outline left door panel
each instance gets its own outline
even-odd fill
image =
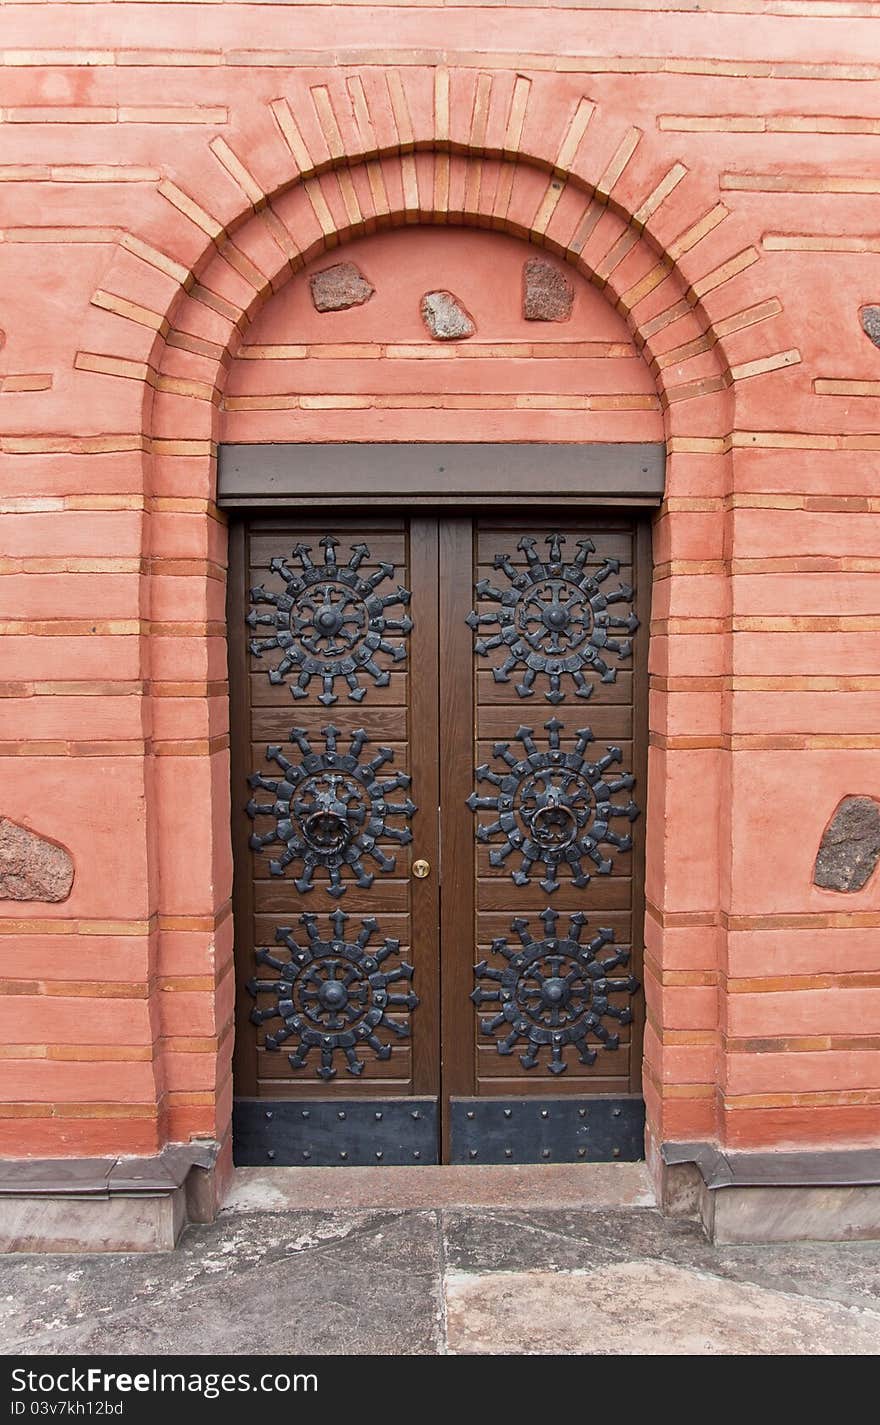
[[[437,802],[437,535],[434,521],[377,518],[253,520],[231,530],[228,622],[232,731],[231,755],[236,963],[235,1156],[239,1165],[437,1162],[438,1022]],[[411,873],[417,858],[431,868],[422,880]]]

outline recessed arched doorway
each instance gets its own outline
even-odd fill
[[[423,229],[355,242],[300,272],[256,320],[226,380],[218,498],[231,514],[229,614],[237,987],[235,1153],[240,1164],[578,1161],[642,1156],[644,1109],[641,1101],[650,513],[663,496],[662,418],[652,380],[623,322],[594,287],[521,241],[476,231]],[[422,304],[432,291],[464,320],[453,339],[438,334]]]

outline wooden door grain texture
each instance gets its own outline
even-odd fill
[[[436,1093],[438,1017],[435,1006],[439,960],[436,879],[412,879],[413,856],[437,861],[437,657],[436,522],[384,517],[339,523],[301,519],[255,520],[236,528],[230,550],[230,659],[236,661],[232,756],[237,986],[236,1094],[277,1099]],[[319,674],[302,683],[303,658],[284,670],[282,661],[291,648],[344,671],[329,682]],[[364,941],[368,958],[390,941],[393,948],[387,958],[360,966],[332,947],[368,936]],[[345,657],[359,654],[368,633],[381,627],[382,637],[349,686]],[[368,605],[342,581],[349,566],[385,607]],[[286,821],[277,815],[278,778],[288,775],[296,782]],[[313,936],[326,947],[298,977],[285,968],[298,951],[314,952]],[[376,1024],[375,974],[391,971],[384,1013]],[[338,844],[358,854],[335,869],[321,848]],[[285,1004],[274,983],[294,979],[284,1026],[272,1009]],[[302,590],[294,583],[312,563],[319,571]],[[290,832],[300,853],[283,865]],[[303,863],[314,843],[318,863],[310,871]],[[291,643],[290,606],[300,622]],[[253,842],[277,830],[278,836],[261,847]],[[411,980],[396,974],[409,963]],[[285,775],[280,757],[295,768]]]
[[[443,1057],[456,1065],[454,1094],[482,1096],[625,1095],[639,1092],[643,1014],[640,981],[643,950],[646,655],[650,558],[644,530],[630,519],[586,514],[565,518],[548,515],[480,520],[461,533],[445,599],[455,626],[441,623],[441,645],[460,650],[448,663],[447,706],[454,706],[457,733],[448,733],[458,761],[443,760],[444,778],[465,761],[462,743],[470,735],[469,785],[464,766],[440,794],[451,843],[472,842],[471,863],[460,854],[450,892],[444,870],[444,980],[454,983],[454,1007],[444,998]],[[556,684],[545,670],[531,679],[526,661],[506,668],[514,635],[523,634],[515,649],[564,658],[580,677],[564,672]],[[533,942],[562,941],[571,935],[594,948],[594,963],[608,971],[587,973],[563,943],[549,943],[547,955],[534,956]],[[612,621],[604,631],[574,579],[575,570],[598,595]],[[604,818],[599,803],[608,798],[607,839],[589,840]],[[478,1002],[468,1017],[462,1011],[464,996],[475,990]],[[475,635],[458,632],[470,609]],[[467,945],[484,973],[464,965]],[[462,792],[471,795],[472,815],[464,808]],[[589,763],[590,780],[575,769]],[[528,842],[540,858],[529,862]],[[597,1018],[583,1034],[585,1017]]]
[[[643,1029],[644,816],[647,766],[647,658],[651,565],[649,526],[621,511],[533,509],[475,519],[470,512],[258,516],[234,523],[230,543],[229,613],[237,993],[235,1093],[248,1100],[439,1098],[442,1159],[449,1157],[451,1099],[621,1097],[639,1095]],[[361,1026],[374,1003],[365,979],[409,964],[413,977],[391,975],[383,1014],[346,1048],[338,1031]],[[333,843],[342,827],[362,850],[334,872],[322,860],[304,868],[304,849]],[[366,975],[337,947],[361,936],[369,956],[388,938],[393,948]],[[364,606],[339,571],[351,568],[381,603]],[[322,964],[297,977],[292,963],[302,950],[316,955]],[[353,678],[344,657],[374,634]],[[370,781],[387,786],[370,805]],[[412,874],[416,859],[428,864],[423,879]],[[310,1033],[278,1034],[293,1022]],[[363,778],[344,759],[354,750]],[[309,676],[309,651],[323,657]]]

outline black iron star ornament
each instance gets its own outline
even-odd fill
[[[338,750],[339,728],[330,723],[320,730],[326,744],[323,752],[314,751],[303,728],[291,728],[290,739],[300,753],[299,761],[289,761],[278,744],[267,746],[266,757],[281,769],[281,778],[269,778],[256,771],[248,779],[250,787],[271,792],[275,801],[264,803],[252,798],[245,809],[251,818],[270,817],[276,823],[268,832],[252,834],[248,842],[255,852],[279,842],[285,850],[268,864],[271,876],[282,876],[290,864],[300,861],[303,868],[294,883],[300,894],[312,891],[314,874],[319,868],[327,871],[329,895],[336,897],[346,894],[342,871],[347,867],[361,888],[369,888],[375,877],[363,864],[367,856],[385,873],[395,870],[396,858],[383,852],[378,842],[383,840],[405,845],[412,841],[411,829],[388,826],[389,817],[411,818],[418,808],[408,797],[402,802],[388,801],[389,793],[410,787],[411,777],[400,771],[381,781],[378,775],[382,767],[393,760],[393,750],[381,746],[370,760],[361,757],[369,738],[362,727],[350,733],[348,752]]]
[[[613,764],[623,761],[620,747],[612,746],[593,763],[585,755],[594,738],[590,727],[577,730],[573,748],[563,748],[560,736],[565,727],[555,716],[544,724],[550,747],[539,749],[531,727],[521,726],[515,734],[527,755],[518,759],[507,742],[494,743],[493,754],[504,770],[495,772],[485,763],[476,769],[477,782],[490,784],[497,790],[494,795],[471,794],[466,803],[472,811],[494,811],[498,819],[477,824],[476,836],[480,842],[502,842],[489,851],[490,865],[499,868],[514,851],[520,854],[520,865],[510,873],[516,885],[528,885],[533,865],[542,864],[546,871],[539,884],[548,894],[560,889],[559,868],[568,866],[573,886],[585,887],[591,879],[583,861],[592,862],[598,874],[611,874],[612,862],[599,848],[606,845],[621,853],[632,850],[632,836],[617,834],[609,824],[614,817],[634,821],[641,811],[632,798],[623,804],[612,802],[612,795],[632,789],[635,779],[629,772],[608,778],[604,775]]]
[[[271,997],[269,1007],[251,1009],[251,1021],[258,1025],[280,1018],[281,1026],[265,1036],[265,1048],[275,1052],[291,1038],[299,1040],[295,1051],[287,1056],[294,1071],[304,1067],[314,1049],[320,1054],[316,1075],[325,1080],[335,1078],[334,1055],[344,1056],[349,1074],[362,1075],[366,1062],[358,1056],[357,1048],[371,1047],[377,1060],[387,1060],[392,1054],[392,1042],[378,1038],[380,1028],[402,1039],[410,1035],[409,1023],[402,1011],[412,1011],[420,1001],[409,987],[414,967],[399,958],[400,941],[386,937],[379,947],[370,944],[379,927],[375,917],[363,918],[361,931],[353,941],[346,936],[347,915],[338,909],[328,917],[332,933],[321,936],[316,915],[305,913],[299,918],[308,942],[303,944],[291,927],[277,927],[275,941],[286,946],[290,956],[282,960],[277,952],[265,947],[256,949],[256,962],[277,972],[278,979],[250,979],[247,988],[254,999]],[[388,988],[400,984],[403,990]],[[397,964],[385,963],[396,957]]]
[[[385,635],[394,631],[406,636],[413,624],[407,613],[394,618],[386,610],[410,603],[410,591],[400,585],[387,594],[379,592],[383,583],[395,575],[395,565],[382,561],[374,572],[363,578],[358,570],[371,553],[366,543],[354,544],[347,564],[338,564],[335,552],[340,540],[327,534],[319,542],[324,551],[323,564],[312,563],[310,546],[299,542],[291,552],[301,565],[301,573],[293,570],[282,555],[270,559],[270,570],[284,579],[285,592],[270,591],[260,584],[249,591],[253,605],[272,605],[273,612],[259,612],[253,607],[245,620],[252,629],[265,625],[277,630],[272,636],[250,639],[250,652],[257,658],[274,649],[282,650],[281,660],[267,670],[270,683],[281,684],[292,670],[298,675],[288,685],[294,699],[306,698],[313,677],[322,683],[318,700],[327,707],[338,701],[334,686],[338,678],[346,681],[349,699],[360,703],[367,691],[358,676],[367,673],[377,687],[388,686],[391,674],[374,660],[377,652],[388,654],[396,663],[406,659],[406,644],[390,642]]]
[[[607,683],[616,680],[617,667],[607,659],[628,660],[632,651],[631,638],[619,639],[611,635],[617,628],[633,635],[640,623],[633,611],[622,617],[608,611],[611,604],[632,602],[634,590],[626,583],[604,592],[602,585],[621,569],[619,560],[606,558],[600,566],[590,569],[587,560],[597,547],[589,537],[577,540],[578,553],[570,562],[563,559],[565,536],[555,531],[544,539],[550,550],[544,560],[537,554],[535,538],[523,535],[516,548],[525,555],[527,567],[518,569],[508,554],[495,554],[494,567],[504,572],[511,587],[500,590],[485,578],[475,584],[477,597],[499,604],[497,611],[472,610],[466,622],[477,633],[482,627],[495,630],[488,636],[475,639],[475,651],[484,657],[497,647],[507,650],[503,663],[492,668],[496,682],[507,682],[518,667],[525,670],[515,688],[520,698],[532,697],[537,676],[546,676],[549,685],[543,696],[553,705],[564,701],[563,679],[572,679],[577,697],[588,699],[594,690],[590,674]]]
[[[521,1040],[526,1046],[519,1060],[527,1070],[537,1067],[542,1050],[550,1049],[549,1072],[557,1076],[568,1069],[563,1050],[573,1045],[582,1064],[593,1065],[598,1053],[588,1042],[591,1037],[609,1051],[619,1048],[619,1034],[609,1031],[602,1021],[609,1018],[626,1025],[634,1018],[630,1006],[613,1004],[609,996],[622,993],[632,996],[640,986],[634,976],[611,978],[611,972],[629,962],[630,948],[615,946],[607,957],[599,959],[600,953],[614,942],[613,930],[599,927],[588,944],[581,944],[581,934],[588,920],[581,911],[570,916],[567,936],[556,936],[558,912],[548,907],[541,915],[544,934],[535,939],[525,918],[515,918],[510,929],[519,938],[520,948],[510,946],[506,936],[493,939],[491,951],[507,963],[500,969],[483,960],[474,967],[479,984],[470,997],[477,1006],[494,1005],[498,1011],[478,1022],[481,1034],[494,1038],[499,1031],[508,1030],[504,1038],[496,1038],[496,1049],[500,1055],[510,1055]]]

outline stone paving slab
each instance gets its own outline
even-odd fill
[[[441,1343],[440,1254],[436,1217],[431,1213],[302,1213],[225,1216],[211,1226],[188,1229],[174,1253],[91,1256],[25,1256],[0,1260],[0,1348],[4,1353],[87,1354],[387,1354],[438,1353]]]
[[[582,1270],[634,1260],[666,1262],[734,1281],[765,1286],[794,1295],[802,1295],[880,1311],[880,1242],[825,1243],[811,1242],[712,1246],[694,1222],[664,1217],[657,1211],[492,1211],[477,1213],[451,1211],[444,1214],[444,1257],[448,1269],[475,1273],[539,1269]]]
[[[674,1355],[880,1354],[880,1314],[789,1297],[783,1293],[729,1281],[657,1261],[636,1260],[585,1271],[546,1272],[449,1273],[446,1279],[447,1343],[451,1354],[547,1354]]]
[[[228,1210],[212,1225],[188,1228],[176,1252],[105,1255],[25,1255],[0,1257],[0,1352],[38,1354],[302,1354],[355,1355],[557,1353],[598,1354],[880,1354],[880,1242],[711,1247],[695,1224],[663,1218],[655,1208],[481,1208]]]

